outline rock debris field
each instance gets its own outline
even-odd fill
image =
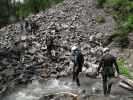
[[[100,57],[102,53],[103,45],[107,37],[111,35],[115,30],[116,24],[112,17],[106,13],[102,10],[96,8],[96,0],[64,0],[63,2],[58,4],[35,15],[32,15],[21,21],[17,23],[9,25],[0,29],[0,94],[2,95],[6,92],[12,88],[21,84],[26,84],[35,80],[41,80],[49,78],[54,78],[65,77],[70,75],[72,70],[72,65],[69,58],[71,46],[76,43],[78,43],[84,55],[85,61],[83,69],[83,73],[87,74],[87,73],[95,71],[97,66],[97,62]],[[51,55],[49,55],[47,48],[47,40],[50,36],[54,45],[51,51]],[[102,16],[106,21],[103,23],[99,23],[95,20],[98,16]],[[28,22],[28,24],[25,23]]]

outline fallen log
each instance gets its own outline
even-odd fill
[[[128,84],[130,83],[124,80],[122,82],[126,84],[132,88],[133,88],[133,86],[130,84]]]
[[[62,94],[69,95],[73,97],[73,100],[80,100],[79,97],[79,95],[69,92],[62,92],[60,93],[55,93],[58,94]]]
[[[120,81],[119,86],[130,91],[133,91],[133,89],[128,85],[122,82],[121,83]]]
[[[120,75],[119,77],[121,81],[119,84],[121,88],[122,87],[131,91],[133,91],[133,80],[129,79],[124,76]]]
[[[60,93],[56,93],[53,95],[58,95],[62,94],[71,96],[72,98],[73,96],[73,100],[80,100],[79,97],[79,95],[69,92],[58,92]],[[52,95],[50,94],[46,95],[44,96],[47,96]]]

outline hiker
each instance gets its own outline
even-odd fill
[[[111,81],[113,77],[114,78],[115,77],[115,73],[114,66],[115,64],[115,68],[117,72],[117,75],[119,75],[119,71],[118,66],[116,62],[116,58],[112,55],[111,56],[109,48],[104,48],[103,53],[104,53],[100,61],[99,66],[97,71],[97,75],[99,75],[101,69],[101,73],[103,82],[103,87],[104,95],[109,95],[110,93],[113,82]]]
[[[72,61],[74,65],[73,66],[73,74],[72,72],[73,76],[73,81],[76,81],[77,85],[80,86],[80,84],[78,76],[81,71],[82,73],[82,68],[84,61],[84,59],[83,54],[82,54],[80,49],[75,45],[73,47],[72,45],[71,52],[71,61]]]

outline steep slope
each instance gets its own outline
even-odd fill
[[[80,46],[85,58],[84,70],[91,71],[92,67],[98,67],[96,63],[100,56],[102,48],[102,44],[107,37],[115,30],[115,26],[116,24],[111,16],[107,14],[102,10],[95,7],[96,0],[64,0],[64,2],[44,11],[42,11],[36,15],[32,15],[25,19],[30,23],[34,22],[35,27],[29,28],[30,32],[25,27],[25,21],[19,22],[15,24],[10,25],[1,29],[0,32],[0,48],[1,46],[0,53],[1,57],[0,64],[0,89],[1,93],[5,91],[8,87],[13,87],[17,84],[26,83],[35,79],[41,79],[49,77],[54,77],[67,76],[71,70],[71,63],[69,63],[70,48],[74,43],[78,43]],[[47,52],[46,37],[52,36],[55,47],[52,51],[52,57],[47,56]],[[95,19],[99,16],[105,17],[105,23],[98,23]],[[93,37],[94,39],[91,44],[90,37]]]

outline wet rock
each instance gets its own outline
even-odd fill
[[[73,99],[75,98],[70,96],[63,94],[65,95],[61,94],[59,95],[58,95],[53,99],[56,100],[61,100],[66,99],[71,100],[75,100],[77,99]]]
[[[0,87],[0,95],[6,91],[7,90],[7,86],[4,85]]]
[[[96,37],[97,39],[101,39],[103,37],[103,33],[97,33]]]
[[[56,96],[52,95],[49,95],[45,96],[39,99],[40,100],[54,100],[54,97]]]
[[[57,78],[58,75],[56,74],[51,73],[50,77],[53,78]]]
[[[92,87],[92,92],[95,93],[100,93],[102,90],[102,83],[96,82],[98,83],[95,83]]]
[[[61,71],[63,72],[60,72],[58,76],[60,77],[64,77],[68,76],[68,73],[65,71]]]

